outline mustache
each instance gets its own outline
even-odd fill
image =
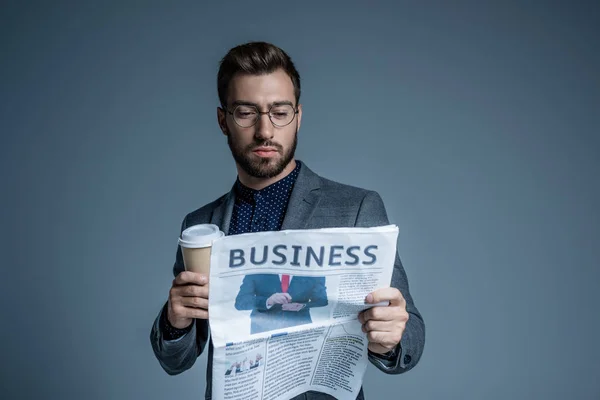
[[[278,143],[271,141],[260,141],[262,142],[255,141],[255,142],[248,146],[247,149],[248,151],[252,151],[260,147],[270,147],[275,148],[279,151],[281,152],[283,150],[283,146]]]

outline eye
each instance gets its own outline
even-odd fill
[[[292,111],[291,107],[287,106],[282,106],[276,107],[271,110],[271,116],[276,119],[280,120],[284,120],[288,118]]]
[[[234,116],[237,118],[246,119],[250,119],[255,117],[257,113],[256,110],[251,107],[244,107],[242,106],[235,109]]]

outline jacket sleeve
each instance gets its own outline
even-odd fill
[[[326,288],[325,283],[325,277],[315,277],[310,279],[313,283],[313,284],[310,296],[310,300],[307,304],[307,307],[324,307],[328,305],[328,301]]]
[[[198,356],[203,352],[209,337],[209,328],[207,320],[196,319],[193,324],[191,330],[182,337],[174,340],[164,340],[161,328],[161,323],[162,313],[167,312],[167,302],[161,309],[153,324],[150,335],[150,340],[154,353],[162,368],[170,375],[177,375],[191,368],[194,364]],[[183,259],[181,249],[177,245],[176,259],[173,268],[173,273],[174,277],[184,270]],[[186,218],[182,221],[181,232],[187,227]]]
[[[406,306],[409,317],[399,345],[391,359],[379,357],[375,354],[369,353],[369,361],[379,369],[388,374],[400,374],[412,369],[419,361],[423,353],[425,340],[425,327],[423,318],[415,305],[409,289],[407,277],[397,250],[390,286],[399,289],[406,301]],[[371,227],[388,225],[389,221],[383,202],[378,192],[370,191],[364,197],[359,210],[355,226],[360,227]]]
[[[256,283],[256,278],[252,275],[246,275],[243,280],[242,284],[236,297],[235,304],[235,308],[238,310],[251,310],[256,309],[262,311],[266,311],[267,309],[266,302],[269,297],[257,295],[257,291],[255,287]]]

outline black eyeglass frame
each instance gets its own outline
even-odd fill
[[[223,108],[224,111],[232,116],[235,123],[239,126],[243,128],[249,128],[255,125],[263,114],[268,114],[270,122],[276,127],[283,127],[287,126],[293,122],[299,112],[298,108],[294,108],[294,107],[290,105],[294,111],[294,115],[290,121],[284,125],[277,124],[274,122],[270,113],[273,107],[281,107],[283,104],[272,104],[268,111],[264,112],[260,111],[255,105],[237,104],[233,109],[233,111],[231,111],[226,107]],[[252,124],[248,126],[244,126],[238,123],[234,115],[235,110],[239,107],[252,107],[257,111],[257,115]],[[283,105],[289,105],[288,103]]]

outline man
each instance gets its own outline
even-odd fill
[[[328,304],[325,282],[325,277],[309,277],[272,274],[251,274],[245,276],[235,302],[236,310],[251,310],[251,334],[305,324],[311,323],[310,308],[315,307],[322,307]]]
[[[215,223],[228,235],[259,231],[337,227],[370,227],[390,224],[381,197],[375,192],[337,183],[319,176],[294,157],[303,108],[300,104],[300,77],[288,55],[276,46],[261,42],[242,45],[231,49],[221,62],[218,74],[218,90],[221,106],[217,110],[218,123],[227,140],[237,168],[238,178],[230,192],[189,214],[183,220],[181,229],[200,223]],[[154,352],[163,369],[171,375],[178,374],[192,367],[208,342],[208,357],[206,398],[211,398],[211,386],[213,347],[209,340],[208,309],[209,282],[207,276],[184,271],[181,249],[177,248],[173,280],[168,299],[155,321],[150,335]],[[413,368],[421,357],[425,336],[424,322],[411,297],[407,280],[400,258],[397,254],[390,287],[378,289],[368,295],[364,301],[373,304],[389,300],[389,305],[373,307],[360,313],[358,318],[369,341],[369,362],[387,374],[400,374]],[[310,391],[293,399],[333,399],[328,395]],[[364,399],[362,388],[357,399]]]

